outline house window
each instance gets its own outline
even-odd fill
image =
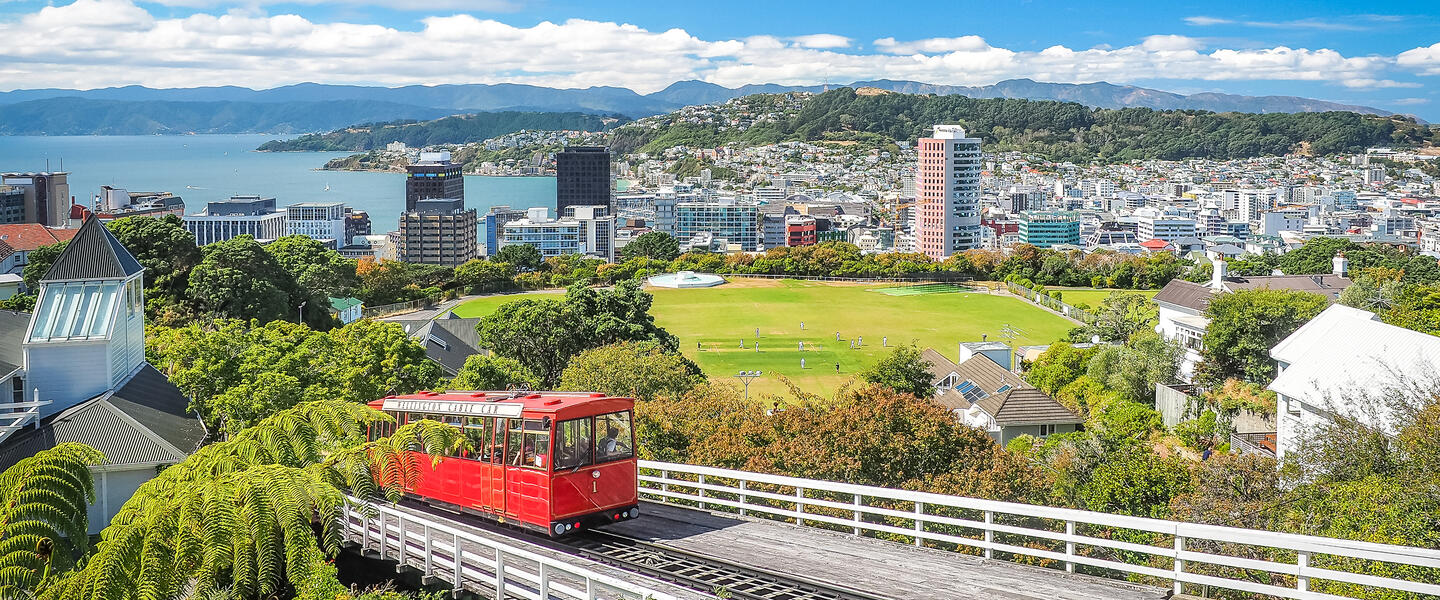
[[[1056,424],[1042,424],[1037,426],[1039,430],[1038,437],[1045,437],[1056,433]]]

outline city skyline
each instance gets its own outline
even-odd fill
[[[1419,1],[1370,4],[1361,10],[1336,2],[1309,4],[1303,11],[1233,2],[1165,5],[1122,3],[1080,7],[1050,1],[1000,7],[957,3],[912,5],[913,11],[856,3],[831,4],[734,2],[714,11],[628,2],[606,3],[442,0],[418,5],[379,0],[300,2],[197,0],[83,0],[52,6],[40,0],[0,2],[0,32],[12,43],[0,51],[0,89],[89,88],[136,84],[157,87],[228,85],[263,88],[307,81],[377,85],[510,82],[560,87],[619,86],[647,94],[676,81],[697,79],[731,87],[755,83],[818,84],[884,78],[959,85],[983,85],[1014,78],[1063,83],[1105,81],[1184,93],[1208,91],[1253,95],[1292,95],[1366,105],[1439,121],[1440,13]]]

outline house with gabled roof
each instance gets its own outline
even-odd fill
[[[956,418],[969,425],[984,430],[997,442],[1003,444],[1021,435],[1043,436],[1076,431],[1083,422],[1080,417],[999,364],[983,353],[976,352],[957,364],[934,349],[922,349],[921,357],[931,376],[935,402],[955,414]]]
[[[89,508],[92,534],[103,528],[135,490],[165,467],[179,462],[204,443],[208,435],[201,420],[189,410],[189,399],[161,373],[145,362],[143,267],[97,219],[87,219],[41,281],[34,314],[0,311],[0,410],[0,469],[61,443],[74,442],[93,446],[105,455],[107,461],[93,468],[97,499]]]

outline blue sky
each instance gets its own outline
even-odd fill
[[[648,93],[679,79],[702,79],[729,86],[747,83],[840,83],[875,77],[972,85],[1019,77],[1063,82],[1112,81],[1186,93],[1202,91],[1305,96],[1368,105],[1440,120],[1440,2],[1102,2],[810,2],[733,0],[722,3],[548,0],[346,0],[342,2],[65,0],[0,0],[0,57],[0,89],[50,86],[87,88],[135,83],[157,87],[230,84],[261,88],[304,81],[390,85],[511,81],[568,87],[615,84]]]

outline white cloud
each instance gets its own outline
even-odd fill
[[[1431,99],[1416,97],[1409,97],[1405,98],[1401,98],[1389,101],[1390,104],[1406,106],[1428,104]]]
[[[904,42],[898,42],[892,37],[878,39],[874,41],[874,46],[882,52],[890,54],[929,54],[947,52],[978,52],[988,50],[990,47],[981,36],[970,35],[954,38],[933,38]]]
[[[1359,31],[1368,29],[1368,27],[1349,22],[1334,22],[1311,18],[1287,21],[1264,21],[1242,20],[1204,16],[1190,16],[1183,19],[1187,24],[1194,26],[1235,25],[1257,28],[1280,29],[1308,29],[1330,31]],[[1386,15],[1362,15],[1360,18],[1370,21],[1379,22],[1392,22],[1397,20]]]
[[[1400,53],[1396,59],[1396,63],[1401,67],[1414,70],[1423,75],[1440,75],[1440,42],[1427,47],[1419,47]]]
[[[851,46],[851,39],[840,35],[822,33],[799,36],[789,38],[802,48],[824,49],[845,48]]]
[[[248,6],[258,6],[280,4],[316,5],[320,4],[337,5],[373,6],[405,11],[453,10],[471,12],[514,12],[520,9],[523,3],[521,0],[427,0],[420,2],[409,0],[244,0]],[[216,8],[233,4],[233,0],[148,0],[161,5],[194,8]]]
[[[653,31],[629,24],[576,20],[521,27],[467,14],[424,17],[416,30],[346,22],[318,23],[294,14],[268,15],[261,11],[201,12],[181,18],[159,18],[128,0],[77,0],[69,5],[46,7],[0,24],[0,89],[51,87],[96,87],[131,84],[165,87],[236,85],[260,88],[306,81],[388,85],[515,82],[562,87],[623,86],[645,93],[679,80],[700,79],[728,86],[756,83],[806,84],[885,78],[960,85],[990,84],[1010,77],[1073,83],[1104,81],[1122,83],[1155,79],[1202,81],[1237,80],[1310,81],[1365,88],[1419,85],[1387,78],[1396,65],[1432,74],[1440,71],[1440,45],[1412,50],[1397,57],[1345,56],[1334,50],[1280,47],[1256,49],[1208,48],[1198,39],[1176,35],[1153,35],[1132,46],[1077,49],[1057,45],[1038,51],[994,47],[979,35],[913,40],[879,39],[863,54],[844,36],[822,33],[786,38],[767,36],[706,41],[680,29]]]

